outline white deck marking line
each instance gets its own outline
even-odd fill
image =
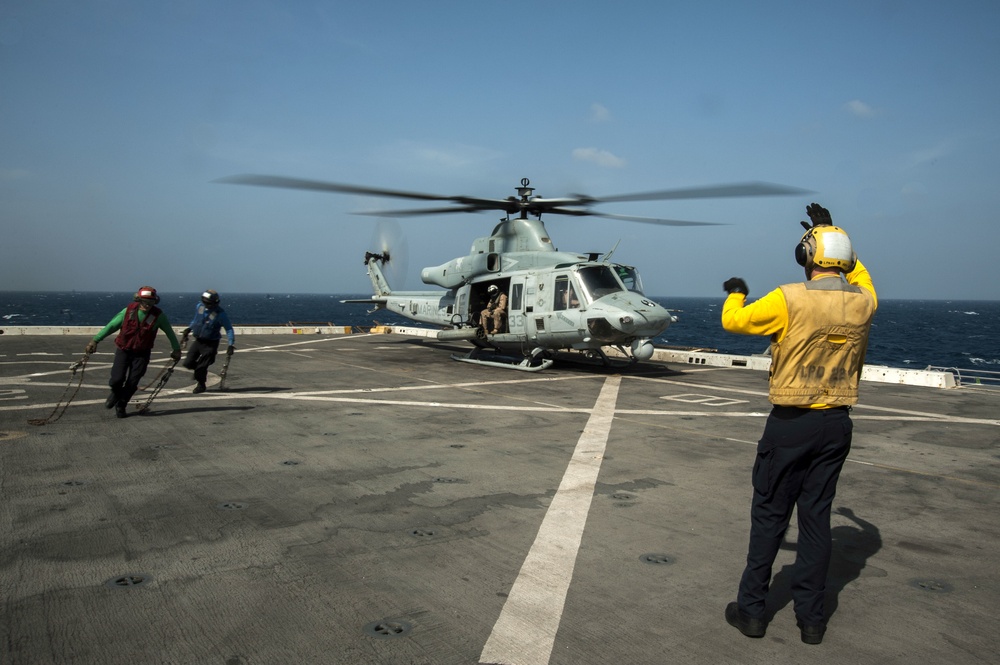
[[[269,394],[258,394],[248,393],[243,395],[235,396],[239,399],[244,399],[250,396],[261,398],[280,400],[298,400],[396,406],[444,408],[495,411],[515,411],[557,413],[590,413],[591,409],[584,407],[539,406],[517,405],[483,404],[471,404],[442,401],[424,401],[358,398],[304,395],[294,393],[286,394],[279,393]],[[235,397],[226,393],[209,396],[201,395],[203,399],[213,399],[217,400]]]
[[[177,389],[179,393],[167,390],[160,393],[160,399],[156,402],[162,406],[187,401],[201,402],[226,401],[233,402],[255,400],[310,401],[331,402],[375,406],[383,406],[517,412],[557,413],[562,414],[573,413],[590,414],[592,409],[584,407],[537,406],[484,404],[480,405],[450,402],[417,401],[339,397],[318,397],[309,395],[266,393],[250,393],[236,394],[227,392],[210,394],[205,392],[197,396],[183,396],[190,395],[189,390]],[[0,412],[53,408],[57,403],[33,403],[21,406],[0,406]],[[105,403],[103,399],[73,400],[70,407],[79,407]],[[137,391],[135,401],[143,397],[143,393]]]
[[[443,401],[428,401],[352,398],[312,392],[270,393],[227,393],[203,394],[196,397],[182,397],[188,392],[187,388],[174,388],[161,393],[161,403],[166,404],[176,401],[200,401],[219,400],[242,401],[259,399],[321,401],[362,404],[378,406],[424,407],[495,411],[524,411],[558,413],[589,413],[591,409],[578,407],[563,407],[535,401],[536,406],[487,404],[478,405]],[[652,416],[720,418],[767,418],[768,412],[718,411],[697,411],[621,409],[616,412],[620,416]],[[929,422],[977,425],[1000,426],[1000,420],[970,418],[944,415],[912,416],[906,415],[868,416],[854,414],[851,419],[896,422]],[[56,407],[54,403],[35,403],[21,406],[0,406],[0,411]],[[72,401],[71,406],[75,407],[103,403],[103,399],[81,399]],[[367,394],[387,391],[383,389],[353,389],[344,391],[348,394]],[[60,387],[62,383],[36,383],[2,382],[0,385],[37,385]],[[84,387],[107,390],[105,385],[83,384]],[[417,389],[416,386],[397,390]],[[444,385],[428,387],[453,387]],[[901,414],[912,413],[904,410]]]
[[[341,394],[391,392],[401,391],[450,389],[483,388],[500,385],[529,383],[538,380],[526,380],[517,381],[486,381],[455,383],[433,383],[428,385],[412,386],[401,386],[381,388],[361,388],[326,390],[302,391],[295,394],[304,395],[316,395],[314,396]],[[585,380],[591,377],[580,376],[554,377],[543,379],[548,382],[557,381]]]
[[[852,420],[881,420],[895,422],[929,422],[971,424],[976,424],[1000,426],[1000,420],[971,418],[938,414],[919,414],[915,412],[902,410],[885,409],[891,413],[895,413],[899,415],[860,415],[855,413],[851,413]],[[740,412],[736,411],[724,412],[694,411],[675,411],[640,409],[633,410],[623,409],[617,411],[618,415],[681,416],[726,417],[767,417],[770,412]]]
[[[495,625],[479,659],[481,663],[509,665],[546,665],[550,659],[598,476],[614,416],[621,377],[616,375],[607,378],[559,486]]]
[[[320,401],[361,404],[377,406],[422,407],[495,411],[517,411],[551,413],[590,413],[590,409],[583,407],[563,407],[556,405],[529,405],[471,404],[443,401],[429,401],[357,398],[303,393],[220,393],[186,397],[189,390],[180,388],[161,392],[161,404],[166,404],[178,401],[245,401],[249,400]],[[650,416],[724,418],[767,418],[768,412],[730,412],[635,410],[622,409],[617,411],[618,416]],[[960,424],[1000,426],[1000,421],[995,420],[940,416],[930,417],[902,416],[863,416],[853,415],[852,419],[882,420],[894,422],[949,422]],[[0,407],[0,411],[55,407],[55,403],[39,403],[21,406]],[[73,400],[72,407],[103,403],[103,399]],[[58,387],[63,384],[39,384]],[[106,386],[92,386],[88,387],[106,389]]]
[[[627,377],[629,378],[649,382],[666,384],[680,386],[690,390],[696,389],[703,390],[713,390],[723,392],[742,394],[756,396],[760,396],[765,398],[769,395],[767,391],[752,390],[720,386],[692,384],[693,383],[667,379],[646,377],[640,376]]]
[[[266,350],[281,349],[294,346],[299,346],[309,344],[317,344],[332,341],[341,341],[372,336],[372,334],[353,334],[333,337],[323,338],[312,337],[307,340],[267,346],[251,347],[241,348],[240,352],[245,353],[262,351]]]
[[[1000,424],[1000,421],[985,419],[972,419],[933,413],[870,405],[864,403],[862,393],[862,399],[853,409],[862,411],[867,410],[880,411],[892,414],[915,416],[912,420],[931,420],[949,422],[963,422],[973,424]],[[713,390],[717,391],[759,396],[767,398],[769,393],[765,391],[757,391],[717,386],[700,385],[696,386],[690,383],[666,379],[660,379],[636,376],[631,378],[641,380],[682,386],[689,389]],[[864,416],[854,412],[851,417],[855,419],[860,418],[879,419],[879,416]],[[894,415],[883,419],[892,420],[900,419]]]

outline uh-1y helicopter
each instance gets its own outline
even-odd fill
[[[448,207],[366,212],[361,214],[393,217],[492,210],[506,213],[489,236],[475,239],[469,254],[421,271],[422,282],[447,289],[443,291],[392,291],[381,267],[392,260],[389,251],[365,253],[365,264],[375,292],[370,299],[343,301],[372,304],[416,321],[440,326],[438,340],[468,341],[476,347],[469,354],[452,358],[468,362],[536,371],[549,367],[557,351],[575,349],[609,363],[604,347],[616,347],[633,362],[651,358],[654,349],[652,340],[676,320],[669,311],[646,296],[636,267],[610,262],[610,254],[564,252],[556,249],[541,219],[543,214],[602,217],[611,219],[676,226],[713,225],[706,223],[600,213],[588,209],[591,205],[611,202],[800,194],[807,191],[763,182],[668,190],[597,198],[585,195],[556,198],[536,197],[527,177],[522,179],[515,196],[504,199],[436,195],[266,175],[237,175],[216,182],[450,202]],[[492,286],[508,298],[496,332],[483,329],[480,316],[489,299]]]

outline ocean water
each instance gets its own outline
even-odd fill
[[[880,300],[870,336],[867,363],[897,367],[922,368],[930,365],[1000,371],[1000,301]],[[296,324],[317,323],[368,327],[375,324],[412,324],[409,320],[382,309],[369,315],[367,306],[338,302],[348,298],[366,298],[370,294],[231,294],[223,294],[222,304],[235,325]],[[0,331],[6,326],[103,326],[132,299],[131,292],[0,292]],[[655,340],[657,344],[714,349],[720,352],[743,354],[761,353],[768,348],[768,338],[736,335],[723,330],[719,321],[723,298],[656,298],[657,302],[673,311],[678,321]],[[176,328],[188,325],[198,300],[198,294],[161,294],[160,305]]]

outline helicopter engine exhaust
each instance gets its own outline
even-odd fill
[[[485,335],[482,329],[478,327],[469,327],[465,328],[449,329],[438,331],[437,339],[441,341],[472,341],[478,339],[485,339]]]

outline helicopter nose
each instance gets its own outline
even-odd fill
[[[587,322],[589,331],[592,337],[610,343],[620,343],[624,338],[637,337],[653,338],[663,332],[675,319],[665,308],[643,297],[636,295],[634,299],[630,298],[627,302],[606,303],[608,307],[600,316],[589,318]]]
[[[633,308],[633,313],[627,313],[620,317],[621,331],[643,336],[654,337],[662,332],[675,320],[668,310],[656,303],[644,297],[637,297],[635,302],[631,303]]]

